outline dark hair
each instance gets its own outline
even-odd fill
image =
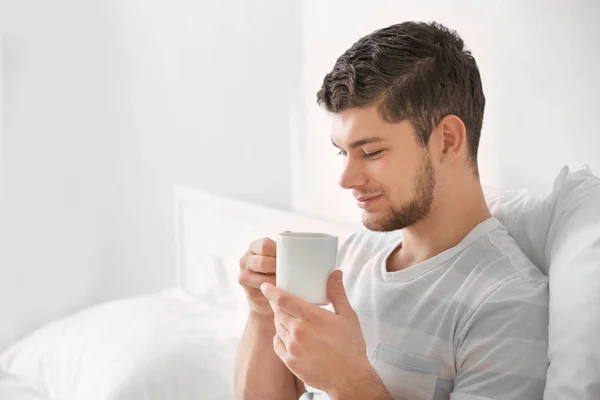
[[[444,116],[452,114],[460,117],[466,127],[470,162],[477,172],[477,153],[482,125],[485,103],[479,71],[475,60],[470,51],[464,49],[464,43],[457,33],[438,23],[402,22],[376,31],[362,38],[337,59],[332,71],[325,76],[322,87],[317,94],[318,104],[323,105],[329,112],[336,113],[352,108],[378,105],[383,119],[391,123],[408,120],[412,123],[423,146],[427,145],[432,130]]]

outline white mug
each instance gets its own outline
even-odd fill
[[[281,288],[311,303],[319,305],[329,305],[329,300],[327,296],[327,282],[330,274],[337,268],[338,237],[329,234],[319,233],[285,232],[277,235],[276,245],[276,286]]]

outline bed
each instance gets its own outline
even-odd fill
[[[162,292],[105,303],[55,321],[25,337],[0,355],[0,399],[55,400],[187,399],[222,400],[233,398],[232,384],[235,352],[244,326],[248,310],[243,291],[237,283],[238,261],[252,240],[284,231],[320,231],[338,235],[341,242],[362,226],[323,220],[285,211],[256,205],[183,187],[176,187],[174,195],[174,212],[177,230],[177,286]],[[599,399],[600,392],[600,293],[597,289],[600,278],[600,182],[586,167],[573,172],[566,167],[559,173],[551,193],[532,193],[525,191],[500,192],[486,187],[486,198],[492,212],[507,228],[533,262],[550,276],[550,365],[545,399]]]
[[[361,227],[318,219],[215,195],[184,187],[176,187],[174,191],[174,210],[176,230],[177,266],[177,287],[159,293],[108,302],[53,322],[21,340],[0,356],[0,399],[104,400],[137,399],[187,399],[224,400],[233,398],[232,386],[234,357],[245,322],[248,310],[244,292],[237,283],[239,260],[252,240],[287,230],[298,231],[320,231],[338,235],[341,241]]]

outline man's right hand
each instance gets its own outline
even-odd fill
[[[293,398],[298,399],[306,390],[304,383],[295,376],[278,357],[273,349],[273,338],[276,332],[274,322],[274,314],[268,300],[260,290],[260,285],[265,282],[276,285],[276,242],[269,238],[262,238],[251,243],[248,250],[240,260],[240,270],[238,280],[245,291],[250,304],[250,318],[248,324],[255,328],[246,330],[239,348],[237,372],[242,377],[238,386],[240,393],[239,398],[244,398],[243,393],[255,391],[259,393],[272,393],[272,396],[265,395],[258,398]],[[254,357],[262,362],[262,367],[258,372],[248,366],[254,364],[250,361]]]
[[[260,285],[265,282],[276,285],[276,242],[269,238],[263,238],[253,241],[250,245],[248,250],[240,260],[240,270],[238,280],[239,284],[244,288],[250,304],[251,311],[257,315],[263,317],[273,317],[273,312],[268,301],[260,290]]]

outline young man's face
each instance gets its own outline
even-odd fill
[[[435,175],[429,154],[418,140],[411,124],[407,121],[395,124],[388,123],[382,119],[376,106],[362,109],[355,108],[333,115],[332,141],[340,150],[344,159],[344,169],[339,179],[340,186],[346,189],[351,189],[359,207],[363,209],[363,223],[368,229],[376,231],[388,231],[401,229],[414,224],[424,218],[430,211],[435,189]]]

